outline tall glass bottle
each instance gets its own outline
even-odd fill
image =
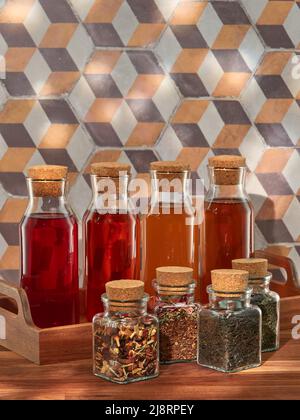
[[[46,166],[37,166],[29,168],[27,180],[30,198],[28,207],[20,226],[21,246],[21,287],[26,291],[28,298],[34,323],[41,328],[45,328],[79,323],[79,294],[78,271],[78,227],[76,218],[66,200],[65,191],[67,168],[60,166]]]
[[[193,268],[193,277],[197,280],[199,277],[199,230],[198,219],[195,208],[193,208],[189,185],[190,175],[190,170],[189,166],[181,162],[153,162],[151,166],[152,187],[151,204],[149,212],[147,216],[143,218],[142,225],[142,278],[145,283],[145,289],[152,297],[155,293],[152,282],[156,277],[156,268],[164,266],[183,266]],[[199,287],[196,291],[196,296],[199,297]]]
[[[202,230],[200,251],[202,260],[201,287],[201,303],[208,303],[208,298],[206,292],[207,288],[211,283],[211,271],[216,269],[231,268],[231,263],[233,259],[244,258],[249,258],[253,251],[254,224],[253,213],[253,207],[247,194],[245,187],[246,173],[247,171],[245,158],[241,156],[216,156],[209,160],[210,187],[205,198],[205,212]]]
[[[85,269],[87,296],[87,320],[91,322],[95,314],[103,311],[103,304],[100,297],[105,291],[105,285],[108,281],[123,279],[139,279],[140,273],[139,249],[140,245],[140,230],[139,217],[132,208],[128,196],[128,185],[131,169],[129,165],[114,163],[94,163],[91,168],[92,175],[93,199],[84,217],[85,245]]]

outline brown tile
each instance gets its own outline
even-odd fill
[[[193,123],[197,124],[205,112],[209,105],[209,101],[205,100],[185,100],[180,106],[173,118],[172,123],[189,123],[193,124]]]
[[[177,160],[182,160],[187,163],[190,164],[192,172],[193,171],[197,171],[199,167],[208,154],[210,149],[208,148],[192,148],[186,147],[181,150],[181,151],[177,158]]]
[[[256,73],[258,75],[281,75],[284,69],[291,57],[292,53],[288,52],[272,52],[267,54],[263,60],[263,61]]]
[[[6,64],[6,71],[9,72],[23,72],[28,64],[34,53],[36,49],[34,48],[9,48],[5,56]]]
[[[9,246],[6,251],[2,257],[0,261],[0,269],[11,270],[17,270],[19,267],[20,258],[20,254],[19,247],[17,246]]]
[[[213,145],[213,148],[218,149],[235,149],[239,148],[246,135],[250,129],[250,125],[231,125],[229,124],[224,126],[216,141]]]
[[[24,214],[28,204],[28,200],[27,199],[19,198],[9,198],[6,202],[1,210],[0,215],[0,223],[19,223],[21,220]]]
[[[70,140],[77,129],[79,125],[75,124],[74,125],[62,124],[52,124],[49,128],[46,134],[41,141],[39,145],[40,150],[41,148],[49,149],[62,149],[67,147]]]
[[[96,153],[95,153],[86,169],[85,168],[85,173],[90,173],[90,170],[91,164],[99,162],[115,162],[119,160],[121,156],[121,150],[117,150],[113,149],[110,150],[106,149],[108,150],[103,150]]]
[[[40,92],[41,95],[48,96],[60,95],[66,93],[70,92],[80,77],[80,72],[54,72],[50,74],[48,79]]]
[[[0,11],[0,23],[23,23],[30,11],[35,1],[36,0],[7,0],[5,5]]]
[[[209,49],[183,49],[178,58],[171,71],[173,73],[197,73],[200,67],[208,53]]]
[[[214,49],[238,49],[246,35],[249,30],[250,26],[248,25],[224,25],[212,47]]]
[[[183,3],[179,4],[174,13],[170,23],[173,25],[196,25],[198,22],[201,16],[207,5],[207,2],[194,3],[190,2],[191,3]]]
[[[119,107],[120,107],[122,103],[122,99],[96,99],[94,103],[89,111],[86,116],[85,119],[86,122],[93,122],[110,123]]]
[[[134,99],[145,99],[153,97],[160,86],[165,77],[164,75],[150,75],[140,74],[136,79],[133,85],[128,93],[127,98]]]
[[[165,27],[165,24],[157,23],[141,23],[137,28],[128,43],[129,48],[130,47],[142,47],[151,45],[158,39]]]
[[[87,65],[84,72],[86,74],[110,74],[118,61],[122,53],[121,51],[96,51]]]
[[[36,150],[33,148],[9,148],[5,154],[2,158],[0,162],[0,172],[22,172]]]
[[[288,16],[290,11],[294,4],[294,1],[281,1],[275,0],[277,1],[269,1],[264,10],[262,14],[257,22],[258,25],[283,25],[285,21]]]
[[[145,146],[149,147],[154,146],[158,139],[165,125],[164,123],[138,123],[133,132],[126,143],[126,147],[140,147]]]
[[[289,207],[294,197],[295,196],[289,195],[284,196],[269,196],[256,217],[257,220],[277,220],[282,219]]]
[[[70,41],[78,25],[74,23],[55,23],[51,24],[39,46],[41,48],[66,48]]]
[[[241,93],[249,79],[250,79],[251,75],[250,73],[225,73],[219,82],[214,92],[213,91],[213,96],[219,97],[223,96],[227,96],[238,97]]]
[[[273,149],[266,150],[262,158],[257,167],[256,172],[259,173],[267,173],[282,172],[291,156],[293,152],[293,148],[275,148]]]
[[[0,123],[7,123],[5,124],[14,123],[23,123],[26,119],[29,113],[30,113],[36,102],[37,101],[31,100],[9,100],[4,107],[0,112]]]
[[[85,20],[86,23],[111,23],[116,15],[122,4],[124,0],[109,0],[111,1],[103,0],[96,0],[93,5],[88,14]]]
[[[255,123],[269,123],[267,124],[276,123],[281,123],[293,102],[293,99],[268,99],[265,103],[256,119]]]

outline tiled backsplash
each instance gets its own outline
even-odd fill
[[[131,163],[138,174],[145,174],[151,161],[158,159],[183,159],[191,164],[195,177],[206,177],[207,158],[215,154],[237,153],[246,154],[250,171],[248,186],[256,208],[256,246],[286,244],[278,250],[291,257],[300,265],[300,1],[254,0],[227,1],[143,0],[6,0],[0,11],[0,53],[5,58],[6,71],[0,86],[0,183],[0,270],[11,279],[16,280],[19,261],[18,224],[26,207],[26,187],[24,172],[31,164],[52,163],[69,165],[71,173],[70,199],[80,218],[91,197],[86,174],[90,160],[118,160]]]

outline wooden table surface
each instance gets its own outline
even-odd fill
[[[163,366],[159,378],[141,383],[126,385],[115,385],[92,376],[90,360],[39,367],[10,352],[0,348],[0,399],[119,399],[123,400],[138,399],[146,400],[165,399],[169,400],[176,399],[188,400],[195,399],[300,399],[300,340],[293,340],[291,333],[293,327],[292,320],[295,315],[300,315],[300,297],[286,299],[282,301],[281,336],[281,348],[278,352],[265,354],[263,366],[256,369],[235,374],[227,375],[199,367],[195,364],[182,364]]]

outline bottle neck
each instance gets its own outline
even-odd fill
[[[268,273],[268,275],[264,277],[256,278],[251,278],[251,276],[249,280],[249,284],[253,289],[253,294],[259,294],[266,293],[270,292],[270,285],[272,278],[272,274],[270,273]]]
[[[235,311],[251,307],[251,301],[252,289],[251,287],[247,288],[245,292],[236,292],[230,293],[219,291],[215,292],[210,285],[207,290],[209,297],[209,304],[212,309],[219,310]]]
[[[193,304],[195,301],[195,282],[188,285],[182,286],[171,286],[159,285],[155,279],[153,285],[157,295],[158,301],[168,304]]]
[[[117,178],[104,177],[100,177],[95,175],[91,175],[92,186],[93,192],[93,206],[97,209],[106,212],[117,211],[121,211],[128,212],[128,192],[129,176],[125,175]]]
[[[116,301],[108,299],[107,295],[103,294],[101,299],[104,305],[104,311],[106,316],[117,318],[133,318],[147,315],[147,304],[149,300],[149,297],[146,293],[143,298],[136,301],[124,302],[126,301]]]
[[[243,200],[248,199],[248,197],[245,186],[246,180],[247,169],[243,167],[235,169],[221,169],[210,167],[208,168],[210,183],[209,189],[206,196],[206,199],[239,199]]]

